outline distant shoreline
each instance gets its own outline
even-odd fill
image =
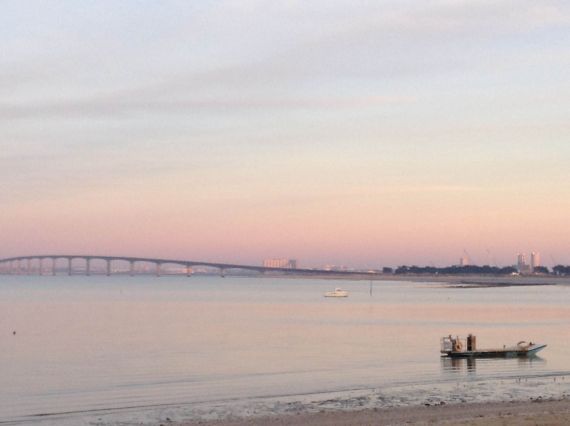
[[[444,283],[457,286],[476,287],[486,287],[493,286],[497,287],[516,286],[563,285],[570,285],[570,277],[548,276],[499,276],[477,275],[393,275],[390,280],[397,281],[425,282],[436,283]]]
[[[490,275],[420,275],[404,274],[400,275],[388,274],[381,274],[369,275],[365,274],[348,276],[331,274],[324,275],[286,274],[277,274],[273,275],[267,274],[261,277],[284,278],[293,278],[291,279],[305,278],[356,281],[366,280],[371,281],[388,281],[411,282],[437,283],[448,284],[460,287],[497,287],[520,286],[559,285],[570,285],[570,277],[564,276],[512,276],[508,275],[504,276]]]
[[[472,275],[417,274],[374,274],[353,272],[349,274],[331,272],[322,274],[316,273],[278,273],[252,274],[227,274],[226,277],[237,278],[264,278],[287,279],[309,279],[343,281],[376,281],[409,282],[437,284],[442,284],[460,288],[495,287],[528,286],[570,285],[570,276],[543,275],[525,276],[470,274]],[[164,272],[160,277],[178,277],[190,279],[194,276],[199,277],[219,277],[219,274],[208,274],[196,273],[189,277],[185,274]],[[0,274],[0,277],[36,276],[34,275]],[[130,276],[126,271],[122,273],[114,273],[113,276]],[[134,276],[156,276],[153,274],[139,273]],[[93,273],[92,276],[104,276],[104,274]],[[84,276],[84,274],[75,274],[72,276]],[[68,276],[62,273],[56,276]]]

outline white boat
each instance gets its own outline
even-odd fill
[[[325,292],[324,297],[348,297],[348,291],[340,288],[337,288],[333,291]]]

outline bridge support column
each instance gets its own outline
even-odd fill
[[[30,275],[31,271],[31,259],[27,258],[29,259],[26,259],[26,274],[29,275]]]
[[[220,276],[223,278],[225,278],[225,270],[224,268],[220,268]]]
[[[111,260],[109,259],[107,260],[106,261],[106,275],[109,276],[111,275]]]
[[[191,276],[193,271],[192,270],[191,266],[188,263],[186,266],[186,276],[189,277]]]
[[[38,270],[38,275],[43,275],[43,258],[39,258],[38,261],[39,261]]]
[[[52,258],[52,275],[55,276],[56,274],[57,260],[56,258]]]
[[[86,276],[90,276],[91,274],[91,260],[90,258],[86,258]]]
[[[21,273],[21,260],[17,260],[17,275],[20,275]]]
[[[130,276],[134,276],[135,274],[135,263],[134,261],[130,261]]]
[[[72,258],[68,258],[67,261],[68,259],[68,276],[71,276],[72,274]]]
[[[156,277],[160,277],[161,273],[161,264],[158,262],[156,262]]]

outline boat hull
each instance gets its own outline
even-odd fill
[[[543,344],[537,344],[528,348],[522,349],[511,348],[492,350],[470,351],[453,351],[445,352],[446,355],[452,358],[503,358],[526,357],[533,356],[548,345]]]

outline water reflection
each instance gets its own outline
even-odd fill
[[[498,358],[453,358],[445,356],[441,356],[441,370],[443,375],[458,374],[464,374],[470,376],[475,376],[478,370],[479,375],[504,375],[512,372],[524,370],[527,371],[537,367],[543,367],[546,363],[545,359],[535,355],[530,357]]]
[[[443,373],[458,373],[460,372],[475,373],[476,369],[477,358],[453,358],[445,356],[446,357],[441,357],[441,367]]]

